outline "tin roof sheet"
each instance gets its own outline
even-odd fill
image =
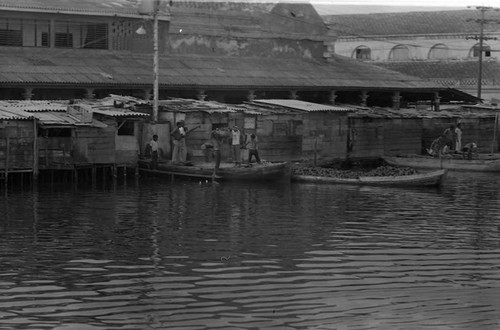
[[[252,101],[255,104],[264,104],[281,106],[292,109],[310,112],[322,111],[337,112],[345,112],[352,111],[355,109],[345,106],[340,106],[326,105],[297,100],[289,99],[261,99]]]
[[[93,107],[92,109],[93,113],[94,113],[110,117],[149,117],[150,115],[146,113],[131,111],[133,110],[115,108],[109,107],[111,108],[105,107],[107,108],[97,108]]]
[[[171,98],[173,99],[161,100],[159,101],[159,105],[166,111],[183,112],[200,111],[210,113],[223,113],[236,112],[235,107],[225,104],[213,101],[204,101],[191,99]]]
[[[7,109],[3,108],[0,104],[0,121],[3,120],[28,120],[33,119],[32,115],[23,111],[14,111]]]
[[[0,100],[0,107],[5,109],[18,111],[19,110],[29,112],[42,112],[46,111],[59,112],[65,112],[67,109],[68,101],[22,101],[16,100],[4,101]]]
[[[108,126],[98,120],[94,119],[90,122],[83,122],[77,118],[67,113],[57,112],[36,112],[32,114],[40,123],[43,126],[89,126],[103,128]]]

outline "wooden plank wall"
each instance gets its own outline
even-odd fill
[[[32,121],[5,121],[0,123],[0,170],[5,170],[6,167],[11,170],[33,169],[34,161],[34,127]]]
[[[259,155],[262,160],[271,161],[287,161],[300,159],[302,151],[302,137],[301,135],[303,123],[303,119],[301,115],[289,114],[275,114],[271,115],[263,115],[257,117],[256,126],[256,133],[259,143]]]
[[[72,155],[73,149],[72,137],[39,137],[38,141],[39,161],[39,167],[42,169],[53,169],[64,168],[74,163]]]
[[[118,133],[115,134],[115,144],[116,148],[115,153],[115,162],[117,166],[126,166],[133,167],[137,166],[140,151],[139,146],[139,138],[140,134],[139,129],[139,123],[134,121],[134,135],[118,135]],[[114,124],[117,125],[116,120]]]
[[[74,144],[74,152],[73,157],[76,164],[84,165],[97,164],[115,164],[115,149],[116,151],[115,141],[116,127],[109,126],[105,128],[87,127],[79,127],[75,129]]]
[[[356,117],[354,118],[349,118],[348,155],[351,158],[377,158],[384,154],[384,121],[376,118],[368,117]]]
[[[350,118],[349,143],[349,158],[378,158],[385,155],[408,154],[421,153],[422,149],[422,120],[419,118],[376,118],[375,117],[354,117]]]
[[[422,151],[422,120],[419,118],[397,118],[395,119],[386,119],[384,122],[384,155],[413,154],[420,154]]]
[[[301,133],[303,134],[302,153],[302,159],[310,159],[324,160],[345,159],[347,155],[347,113],[325,112],[317,112],[304,115],[304,126]]]

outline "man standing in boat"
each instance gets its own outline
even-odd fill
[[[181,161],[180,148],[181,150],[181,144],[184,137],[184,129],[181,122],[177,122],[176,125],[176,129],[172,130],[171,136],[173,139],[172,164],[179,164]],[[185,144],[185,139],[184,142]]]
[[[156,170],[158,165],[158,161],[159,157],[158,152],[158,135],[154,134],[151,141],[149,143],[149,147],[151,154],[151,169]]]
[[[461,152],[462,150],[462,134],[461,123],[459,122],[456,127],[455,130],[455,149],[457,152]]]
[[[250,164],[252,160],[252,157],[255,156],[257,163],[260,164],[261,162],[258,152],[258,146],[257,139],[256,135],[252,133],[250,136],[250,140],[248,143],[249,154],[248,159],[248,163]]]
[[[221,142],[222,138],[220,133],[218,129],[211,131],[210,142],[211,146],[212,144],[214,161],[215,162],[214,167],[213,177],[217,179],[221,160]]]
[[[244,143],[242,134],[238,127],[238,126],[235,125],[231,130],[231,136],[232,140],[231,145],[233,161],[235,164],[235,166],[241,166],[241,151],[242,143]]]
[[[452,123],[452,125],[444,131],[442,135],[445,140],[445,146],[448,146],[451,151],[455,150],[455,127]]]

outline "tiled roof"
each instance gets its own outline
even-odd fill
[[[240,0],[227,1],[201,0],[178,0],[172,2],[172,8],[177,8],[192,9],[204,11],[211,10],[223,11],[254,12],[267,12],[271,11],[274,6],[280,1],[276,0],[258,1]]]
[[[324,16],[325,20],[332,30],[336,32],[339,36],[370,36],[420,34],[472,33],[479,33],[479,24],[473,21],[480,18],[480,11],[473,9],[468,10],[425,12],[383,13],[372,14],[338,15]],[[484,24],[484,32],[493,31],[500,31],[499,24]],[[500,19],[500,12],[494,11],[489,11],[484,15],[488,19]]]
[[[247,89],[272,88],[308,88],[313,89],[330,88],[411,89],[432,89],[439,88],[436,84],[379,67],[336,55],[330,62],[316,60],[231,57],[193,56],[162,56],[159,65],[159,79],[162,86],[194,88],[243,88]],[[9,85],[32,85],[123,86],[148,87],[152,85],[152,55],[134,54],[127,52],[114,52],[99,50],[70,50],[5,47],[0,47],[0,84]]]
[[[377,62],[373,64],[383,68],[426,79],[436,79],[440,78],[445,79],[453,79],[457,80],[464,79],[476,79],[478,75],[479,65],[478,60],[470,61],[448,61],[423,61],[393,62]],[[496,61],[483,61],[482,66],[482,79],[495,79],[500,80],[500,64]]]

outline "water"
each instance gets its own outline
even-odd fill
[[[257,184],[225,183],[216,185],[203,181],[176,181],[172,183],[146,179],[116,186],[77,190],[60,187],[41,187],[38,192],[20,191],[3,192],[0,207],[0,329],[90,329],[385,329],[498,329],[500,325],[500,174],[451,174],[441,189],[412,189],[300,184]]]

